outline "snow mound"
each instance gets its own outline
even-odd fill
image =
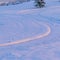
[[[25,2],[29,1],[31,0],[4,0],[2,1],[0,0],[0,6],[8,5],[6,6],[10,5],[14,5]]]

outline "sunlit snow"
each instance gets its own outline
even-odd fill
[[[5,6],[0,6],[0,60],[60,60],[60,2],[57,0],[45,0],[46,4],[45,7],[41,8],[38,8],[34,6],[35,4],[35,2],[33,1],[25,2],[21,4]]]

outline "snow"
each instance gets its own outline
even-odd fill
[[[56,0],[45,0],[46,2],[46,6],[43,8],[36,8],[34,5],[34,1],[26,2],[21,4],[15,5],[4,6],[0,6],[0,60],[60,60],[60,2]]]

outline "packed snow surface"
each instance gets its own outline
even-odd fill
[[[0,6],[0,60],[60,60],[60,2],[57,0],[45,0],[46,4],[45,7],[41,8],[38,8],[34,6],[34,1],[26,2],[21,4],[15,5],[4,6]]]

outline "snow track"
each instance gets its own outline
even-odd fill
[[[17,41],[8,43],[0,44],[0,46],[6,46],[10,45],[19,44],[31,41],[33,40],[42,38],[50,34],[51,30],[49,26],[47,24],[43,23],[41,24],[44,25],[47,29],[48,30],[44,33],[40,35],[33,36],[29,38],[24,39]],[[39,24],[40,24],[40,23],[39,22]],[[33,33],[33,32],[32,31],[32,33]]]
[[[57,5],[60,5],[60,1],[59,4],[55,5],[53,5],[57,3],[55,2],[51,2],[50,4],[50,1],[55,1],[56,0],[52,0],[48,1],[48,0],[45,1],[48,2],[47,6],[44,8],[40,8],[42,9],[38,8],[36,9],[32,6],[33,4],[33,2],[30,2],[19,5],[13,6],[8,6],[0,7],[0,60],[60,60],[60,21],[59,23],[60,19],[60,6]],[[32,9],[33,8],[35,9]]]
[[[34,40],[42,38],[50,34],[51,31],[51,29],[47,23],[44,23],[44,22],[39,22],[39,21],[37,21],[37,19],[34,18],[34,16],[31,15],[31,13],[34,13],[40,10],[40,9],[27,9],[27,10],[22,10],[22,11],[13,11],[13,10],[7,10],[7,11],[4,11],[2,13],[7,15],[4,19],[7,17],[7,20],[6,20],[7,22],[4,23],[7,23],[7,25],[4,26],[4,29],[6,27],[7,28],[7,31],[5,32],[6,33],[6,36],[8,36],[8,35],[10,36],[11,35],[15,34],[14,31],[16,29],[16,31],[15,31],[16,32],[16,31],[20,31],[18,32],[20,36],[23,36],[24,34],[23,35],[20,34],[25,33],[25,31],[24,30],[26,30],[27,29],[28,33],[25,34],[26,35],[28,36],[19,40],[15,40],[15,41],[13,41],[14,39],[12,38],[13,40],[9,42],[6,43],[2,43],[2,44],[0,43],[0,46],[9,46],[9,45],[21,44],[22,43],[28,42]],[[19,19],[23,19],[23,20],[19,20],[17,21],[16,20],[14,21],[14,20],[9,20],[9,18],[12,18],[12,19],[16,18],[16,19],[19,18]],[[45,30],[45,32],[43,31],[41,32],[41,31],[39,31],[39,28],[41,30],[40,27],[42,27],[44,31]],[[27,19],[23,19],[24,18],[28,17]],[[15,17],[13,18],[13,15],[17,17]],[[4,36],[4,32],[2,37],[5,38],[3,37]],[[31,30],[31,32],[29,31],[28,30]],[[17,16],[20,15],[20,17]],[[31,15],[31,18],[29,17]],[[13,37],[16,37],[16,36],[13,36]],[[12,15],[11,17],[10,15]],[[34,30],[36,31],[34,32]],[[16,33],[17,35],[19,35]],[[9,37],[10,39],[11,37]],[[32,19],[32,20],[29,20]],[[35,28],[38,27],[38,28]],[[13,33],[12,30],[13,30]],[[24,32],[21,31],[24,31]],[[10,32],[10,35],[9,35]],[[25,14],[23,15],[23,14]],[[27,16],[27,15],[29,15]],[[25,21],[25,20],[27,20]],[[26,21],[28,21],[26,22]],[[27,25],[29,25],[27,26]],[[30,25],[32,25],[30,26]],[[11,26],[13,26],[11,27]],[[17,29],[19,29],[17,30]],[[38,29],[36,30],[36,29]],[[13,15],[12,15],[13,14]],[[15,14],[15,15],[14,14]],[[22,15],[21,14],[22,14]],[[29,18],[30,18],[30,19]],[[3,22],[3,21],[2,21]],[[41,26],[40,25],[41,25]],[[40,26],[40,27],[39,27]],[[10,28],[9,27],[10,27]],[[16,27],[16,28],[15,28]],[[32,30],[31,29],[32,29]],[[45,30],[46,29],[46,30]],[[10,30],[11,30],[11,31]],[[3,31],[2,32],[3,32]],[[39,31],[39,32],[38,32]],[[22,33],[21,33],[22,32]],[[29,33],[30,32],[30,33]],[[29,34],[30,34],[30,35]],[[33,34],[33,35],[32,35]],[[29,35],[29,36],[28,35]],[[8,37],[7,37],[8,38]]]

